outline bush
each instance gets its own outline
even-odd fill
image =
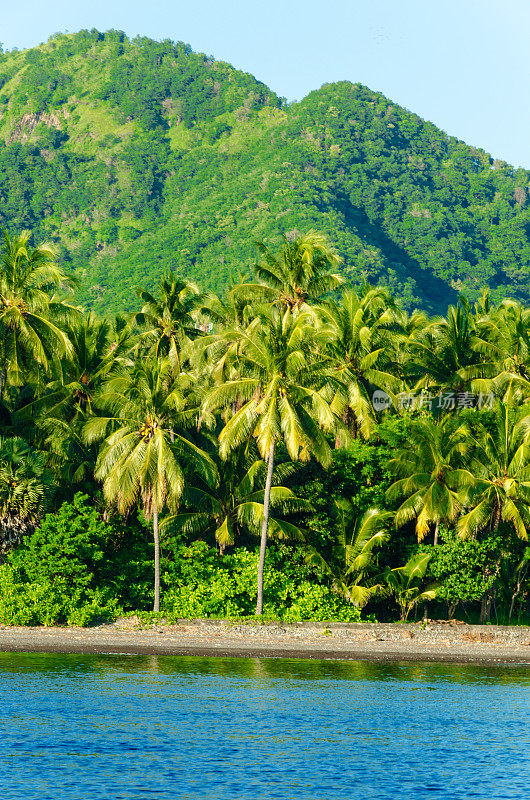
[[[3,624],[26,625],[51,625],[64,623],[76,625],[87,625],[97,620],[108,620],[121,612],[112,585],[105,585],[105,574],[108,570],[105,551],[114,533],[113,527],[105,523],[86,495],[77,494],[71,503],[64,503],[55,514],[48,514],[32,536],[26,537],[24,544],[8,555],[7,563],[0,568],[0,619]]]
[[[179,547],[171,572],[165,572],[164,579],[167,588],[162,597],[162,610],[171,617],[214,617],[229,618],[253,616],[255,609],[257,590],[256,584],[258,553],[240,549],[221,558],[215,549],[204,542],[198,541],[187,547]],[[358,609],[342,600],[319,582],[319,576],[298,557],[292,548],[271,545],[268,550],[264,576],[264,617],[291,622],[310,619],[319,620],[360,621],[360,613]],[[288,549],[290,558],[284,558]]]
[[[93,500],[82,494],[76,494],[72,502],[63,503],[56,513],[47,515],[38,529],[7,557],[6,563],[0,567],[0,623],[11,625],[48,625],[64,624],[84,626],[99,621],[111,620],[124,611],[146,609],[152,601],[152,542],[148,533],[133,520],[126,528],[103,520]],[[241,548],[223,557],[204,541],[197,541],[188,546],[177,540],[168,544],[170,551],[163,561],[162,609],[167,617],[208,617],[241,618],[254,616],[257,590],[256,584],[258,552]],[[281,544],[271,544],[267,552],[264,580],[264,617],[291,622],[310,619],[317,621],[336,620],[357,622],[360,618],[359,610],[333,593],[322,575],[315,568],[305,564],[302,549]]]
[[[7,563],[0,568],[0,622],[5,625],[35,626],[40,625],[49,626],[65,623],[69,625],[86,626],[94,622],[106,621],[114,618],[121,613],[115,598],[109,599],[104,592],[98,589],[76,590],[69,592],[46,581],[26,583],[17,580],[13,568]]]
[[[505,593],[504,602],[509,602],[509,587],[513,584],[515,571],[522,555],[523,543],[509,531],[498,532],[475,539],[462,540],[455,531],[442,529],[438,546],[423,547],[433,555],[429,564],[429,574],[440,583],[436,597],[446,601],[451,615],[459,603],[470,603],[482,601],[491,591]]]
[[[112,531],[102,519],[96,508],[89,504],[88,496],[78,493],[70,503],[63,503],[56,513],[47,515],[33,534],[25,539],[24,544],[10,555],[9,562],[22,580],[30,582],[41,582],[71,590],[79,590],[94,586],[95,576],[104,558],[104,548]]]

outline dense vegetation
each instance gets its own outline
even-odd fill
[[[0,292],[0,621],[9,624],[82,624],[152,607],[169,617],[262,615],[282,619],[359,620],[362,614],[384,619],[407,619],[431,603],[431,613],[506,621],[526,618],[529,597],[530,455],[530,310],[514,299],[493,304],[487,291],[473,307],[462,296],[443,318],[404,311],[387,290],[366,284],[354,291],[339,273],[340,259],[323,235],[311,231],[299,238],[286,238],[278,252],[258,244],[259,261],[252,281],[236,284],[220,298],[168,273],[154,294],[140,288],[138,311],[126,317],[101,318],[55,296],[68,282],[51,245],[31,246],[29,235],[4,236]]]
[[[409,310],[416,306],[441,313],[463,293],[474,303],[485,285],[490,287],[495,302],[507,295],[529,301],[530,231],[529,175],[453,138],[365,86],[344,82],[326,85],[290,106],[251,76],[191,50],[186,44],[138,38],[130,41],[119,31],[91,31],[55,36],[37,49],[0,54],[0,224],[13,230],[32,228],[39,239],[57,242],[64,260],[80,280],[80,297],[85,306],[101,311],[134,310],[134,289],[137,285],[154,286],[160,275],[177,264],[182,274],[219,293],[249,270],[255,260],[254,238],[277,244],[277,231],[294,232],[315,228],[328,234],[343,256],[342,272],[357,289],[366,281],[388,286]]]

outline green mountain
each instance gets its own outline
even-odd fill
[[[362,85],[345,82],[325,85],[299,103],[288,104],[251,76],[191,50],[186,44],[140,38],[129,40],[119,31],[89,31],[55,36],[37,48],[0,54],[0,227],[33,228],[37,240],[55,240],[80,280],[80,300],[87,306],[115,310],[137,306],[134,287],[153,285],[169,266],[217,292],[250,267],[255,257],[254,240],[263,239],[273,247],[280,233],[304,232],[312,227],[326,232],[344,258],[343,270],[354,284],[366,279],[387,284],[409,304],[440,311],[462,291],[475,298],[485,284],[498,296],[510,294],[529,301],[530,233],[529,172],[492,159],[485,151],[470,147]]]

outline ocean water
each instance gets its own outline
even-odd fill
[[[512,666],[490,668],[465,665],[429,664],[409,665],[276,659],[236,659],[0,653],[0,800],[185,800],[340,800],[388,800],[530,799],[530,667]]]

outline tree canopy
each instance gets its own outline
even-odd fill
[[[388,286],[410,310],[415,306],[442,313],[463,291],[473,303],[487,285],[495,302],[507,295],[526,301],[529,297],[530,229],[529,173],[456,139],[367,86],[346,81],[325,85],[297,103],[287,104],[253,76],[192,50],[186,43],[126,37],[121,31],[86,31],[55,36],[37,48],[0,54],[0,225],[14,229],[33,228],[39,240],[59,243],[64,262],[79,277],[82,304],[103,311],[136,310],[134,289],[140,284],[150,292],[160,274],[178,266],[182,277],[219,293],[258,259],[253,242],[259,240],[269,253],[276,253],[281,234],[291,240],[312,228],[326,235],[343,260],[333,268],[358,289],[365,281]]]

